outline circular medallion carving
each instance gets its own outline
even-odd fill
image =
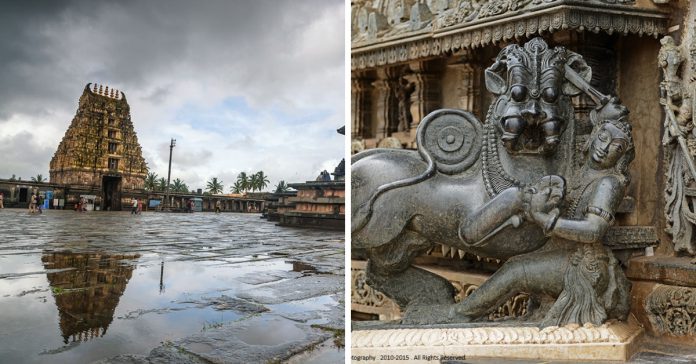
[[[419,129],[419,138],[420,144],[419,149],[431,156],[436,165],[437,170],[446,174],[453,174],[462,172],[469,168],[479,157],[482,143],[482,129],[480,121],[474,117],[471,113],[459,110],[445,109],[433,112],[424,118]]]

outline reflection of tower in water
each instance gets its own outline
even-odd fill
[[[140,255],[114,255],[95,253],[45,252],[41,258],[45,269],[70,269],[70,270],[48,273],[47,277],[59,312],[59,323],[63,339],[65,344],[71,341],[86,341],[93,338],[103,336],[111,322],[116,308],[135,267],[129,260],[137,259]]]

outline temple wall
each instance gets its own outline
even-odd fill
[[[658,39],[631,36],[620,38],[618,46],[619,61],[618,70],[618,96],[630,112],[629,117],[632,124],[636,155],[631,167],[631,183],[627,194],[636,198],[635,209],[621,223],[628,225],[649,225],[658,226],[663,217],[663,213],[660,202],[664,188],[663,173],[655,173],[662,168],[661,146],[662,112],[659,106],[659,96],[660,70],[657,64],[657,56],[660,46]]]

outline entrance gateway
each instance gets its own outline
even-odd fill
[[[121,184],[122,176],[114,176],[104,175],[102,178],[102,210],[107,211],[119,211],[122,209],[121,204]]]

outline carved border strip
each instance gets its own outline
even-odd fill
[[[576,344],[599,343],[621,344],[642,331],[629,323],[611,322],[600,326],[595,326],[588,324],[584,326],[572,325],[561,327],[549,327],[542,329],[535,327],[489,327],[467,328],[403,329],[386,329],[354,330],[352,333],[351,348],[366,348],[423,347],[427,348],[472,345],[497,345],[502,344],[511,345],[546,344]]]
[[[562,5],[542,11],[507,19],[462,28],[454,30],[449,29],[436,33],[429,33],[424,40],[423,35],[419,35],[417,40],[406,39],[380,43],[362,47],[354,46],[352,51],[351,70],[357,70],[439,56],[446,52],[469,48],[474,48],[501,41],[505,41],[520,37],[562,30],[589,30],[595,32],[603,31],[609,34],[616,33],[658,36],[666,32],[667,15],[633,10],[624,10],[620,13],[612,13],[607,9],[596,9],[579,6]]]

